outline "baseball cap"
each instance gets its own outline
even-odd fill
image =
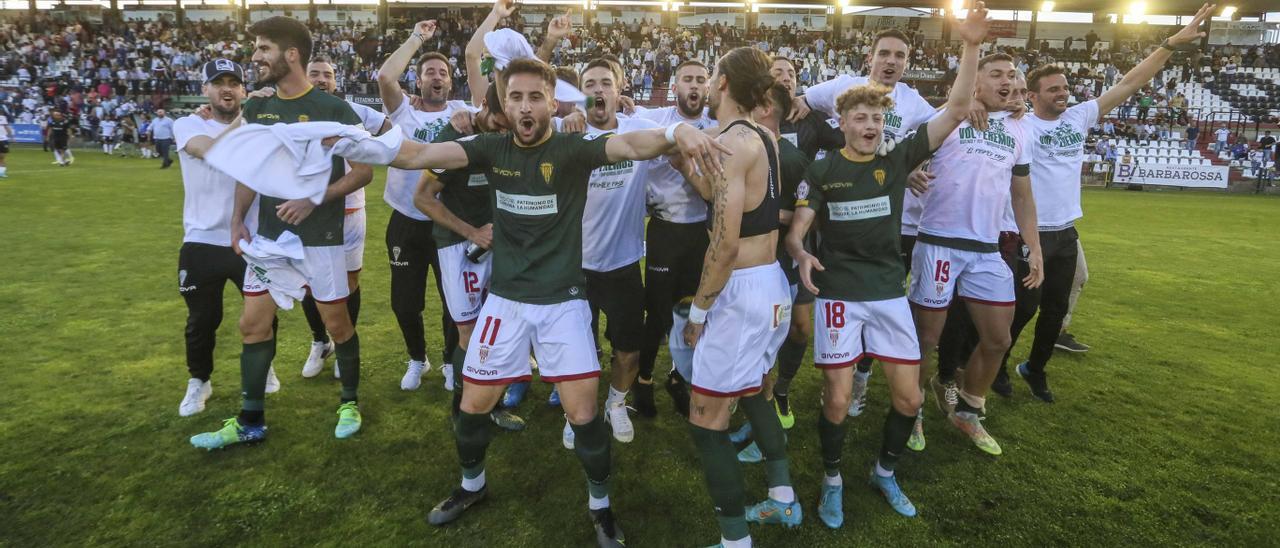
[[[219,58],[208,62],[203,66],[204,79],[204,83],[208,83],[220,76],[224,74],[231,74],[239,81],[244,82],[244,76],[243,69],[236,63],[228,59],[223,58]]]

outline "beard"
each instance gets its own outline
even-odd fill
[[[215,114],[216,117],[230,120],[235,118],[240,112],[240,104],[236,103],[231,107],[225,108],[216,103],[211,103],[210,105]]]
[[[703,107],[706,102],[706,96],[700,94],[698,100],[693,105],[689,95],[680,97],[677,103],[678,108],[683,115],[688,118],[694,118],[699,117],[702,113]]]
[[[259,68],[259,83],[266,85],[270,85],[275,84],[290,74],[290,69],[282,54],[266,64],[266,74]]]
[[[529,146],[534,145],[546,135],[550,127],[551,119],[547,118],[542,119],[534,118],[534,129],[532,135],[526,140],[521,131],[517,130],[512,132],[515,137],[517,142],[522,145]]]

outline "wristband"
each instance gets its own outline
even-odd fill
[[[672,124],[666,129],[665,136],[666,141],[670,144],[676,144],[675,133],[676,130],[679,126],[684,125],[684,122],[677,122]]]
[[[695,304],[691,304],[688,319],[689,322],[697,325],[701,325],[705,323],[708,311],[699,307]]]
[[[414,31],[411,35],[411,37],[418,38],[421,43],[425,43],[426,38],[424,34]]]

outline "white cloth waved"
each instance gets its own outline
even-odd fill
[[[389,131],[375,138],[367,134],[360,136],[344,136],[334,143],[331,150],[332,154],[343,157],[350,161],[375,165],[389,165],[396,158],[404,139],[404,133],[400,131]]]
[[[504,28],[484,34],[483,40],[486,48],[495,61],[494,66],[496,70],[503,70],[513,60],[536,57],[535,51],[524,35],[512,29]],[[555,91],[555,99],[562,103],[573,103],[583,106],[587,97],[573,84],[557,79]]]
[[[317,205],[322,204],[332,170],[331,153],[320,143],[323,138],[337,136],[360,140],[372,138],[368,132],[359,127],[333,122],[302,122],[275,125],[246,124],[219,139],[206,155],[205,162],[263,195],[284,199],[307,199]]]
[[[290,231],[285,231],[275,240],[262,236],[256,236],[251,242],[241,239],[238,243],[246,262],[255,273],[256,278],[264,284],[268,292],[279,308],[291,311],[294,301],[301,301],[305,296],[306,281],[294,268],[287,268],[290,260],[302,260],[304,256],[303,244],[299,237]]]

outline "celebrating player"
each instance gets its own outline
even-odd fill
[[[673,363],[691,354],[691,349],[683,348],[684,317],[673,313],[677,303],[691,299],[696,290],[708,241],[704,223],[707,217],[707,206],[695,190],[686,184],[683,175],[672,167],[658,164],[652,167],[647,176],[647,204],[650,215],[646,233],[645,312],[644,337],[641,342],[639,372],[635,389],[635,407],[640,415],[651,418],[657,414],[653,399],[653,372],[660,343],[672,330],[678,335],[670,337]],[[700,129],[715,127],[717,123],[706,114],[708,70],[700,61],[690,60],[679,64],[673,72],[676,105],[654,109],[636,108],[636,116],[667,126],[680,121]],[[683,417],[687,417],[689,396],[686,379],[673,366],[666,384],[676,409]]]
[[[360,430],[362,423],[357,392],[360,375],[359,339],[344,302],[348,295],[345,258],[343,248],[343,201],[346,195],[369,183],[373,174],[369,166],[353,163],[348,173],[342,158],[334,157],[330,182],[322,204],[317,206],[307,199],[285,200],[265,195],[258,197],[259,207],[256,231],[250,233],[245,218],[256,194],[241,183],[237,187],[231,222],[231,242],[242,255],[244,245],[256,239],[279,240],[287,231],[301,239],[303,258],[263,261],[250,257],[244,285],[245,307],[240,323],[244,346],[241,356],[242,410],[238,417],[225,420],[223,429],[191,437],[191,443],[198,448],[215,449],[232,444],[262,440],[266,434],[262,391],[276,347],[272,324],[277,307],[276,296],[284,300],[306,288],[314,297],[329,334],[333,337],[342,383],[335,437],[348,438]],[[256,37],[253,58],[262,84],[277,87],[274,97],[249,99],[242,111],[247,123],[268,125],[304,121],[331,121],[358,126],[362,122],[347,103],[311,85],[303,69],[311,55],[311,35],[302,23],[287,17],[273,17],[255,23],[249,30]]]
[[[803,516],[789,477],[785,435],[778,416],[761,389],[790,324],[791,296],[785,274],[777,262],[777,233],[779,224],[780,170],[775,137],[751,121],[751,112],[768,101],[767,94],[773,83],[768,56],[757,49],[744,47],[732,50],[718,61],[710,82],[709,104],[714,118],[722,125],[718,140],[731,151],[723,175],[686,166],[686,177],[710,203],[709,240],[701,277],[684,332],[685,343],[694,348],[691,373],[690,430],[701,457],[704,473],[720,523],[722,542],[725,546],[750,546],[747,522],[798,526]],[[764,457],[769,490],[767,499],[747,509],[741,470],[727,428],[735,399],[746,413],[756,443]]]
[[[355,158],[376,158],[401,168],[483,169],[487,172],[494,211],[491,292],[482,308],[468,346],[463,376],[464,388],[455,437],[463,471],[462,485],[430,512],[429,522],[440,525],[456,520],[467,508],[485,497],[484,457],[489,443],[488,414],[501,398],[505,384],[530,378],[529,348],[539,357],[541,379],[558,385],[565,413],[575,435],[575,451],[587,472],[590,511],[601,546],[618,546],[624,539],[614,520],[609,501],[610,437],[595,408],[599,369],[591,333],[582,269],[582,221],[592,169],[626,160],[647,160],[678,150],[705,173],[719,172],[722,147],[688,124],[610,135],[561,134],[551,130],[551,115],[559,107],[554,98],[555,70],[533,58],[510,61],[501,76],[505,81],[504,115],[514,125],[510,135],[486,134],[449,143],[423,144],[404,140],[393,159],[362,148],[363,143],[342,139],[333,151]]]
[[[823,412],[817,421],[826,476],[818,515],[827,526],[838,529],[843,524],[841,458],[847,428],[846,417],[852,395],[854,367],[865,355],[880,360],[890,387],[892,403],[884,424],[882,448],[870,475],[871,485],[882,493],[897,512],[911,518],[917,510],[897,484],[894,470],[912,431],[923,396],[919,388],[920,346],[917,342],[910,306],[902,292],[906,274],[900,258],[900,222],[908,175],[937,148],[968,114],[980,45],[987,33],[986,9],[981,1],[955,29],[965,44],[958,73],[944,111],[882,157],[875,155],[885,129],[885,114],[892,107],[886,89],[874,83],[849,89],[837,99],[846,145],[840,152],[813,163],[807,172],[786,246],[798,262],[801,281],[817,295],[815,318],[815,364],[824,374]],[[803,237],[816,218],[820,239],[816,257],[804,250]]]

